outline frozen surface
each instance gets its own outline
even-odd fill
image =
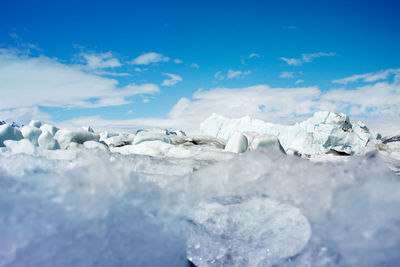
[[[148,129],[135,132],[103,132],[98,134],[90,127],[74,129],[58,129],[53,126],[34,121],[20,129],[7,124],[0,125],[0,179],[0,266],[189,266],[188,260],[199,266],[398,266],[400,262],[400,175],[400,143],[396,136],[383,143],[361,123],[351,124],[347,117],[340,114],[320,113],[305,122],[291,126],[274,125],[248,118],[231,121],[216,115],[202,126],[210,135],[188,136],[181,130]]]
[[[400,216],[398,209],[400,202],[400,178],[384,162],[377,151],[361,157],[352,157],[341,163],[327,162],[319,163],[262,149],[242,154],[232,154],[231,160],[212,163],[192,157],[181,159],[154,158],[141,155],[123,155],[97,149],[43,150],[30,144],[32,155],[12,150],[28,145],[28,140],[11,141],[11,147],[2,150],[0,160],[0,266],[187,266],[186,256],[199,266],[396,266],[400,259]]]

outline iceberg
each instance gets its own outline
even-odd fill
[[[221,138],[228,140],[235,132],[239,131],[243,133],[250,132],[266,135],[271,135],[277,137],[284,150],[292,149],[303,154],[313,155],[324,154],[332,150],[349,154],[361,154],[366,152],[368,144],[372,141],[380,138],[380,135],[375,133],[370,130],[361,122],[351,123],[348,116],[342,113],[337,114],[330,112],[316,112],[314,116],[302,122],[291,125],[282,125],[265,122],[257,119],[253,119],[247,116],[239,119],[229,119],[221,115],[214,114],[203,122],[201,123],[200,128],[203,134]]]

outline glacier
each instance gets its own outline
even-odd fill
[[[175,129],[145,129],[134,132],[96,132],[90,127],[62,129],[36,120],[24,127],[13,127],[7,124],[0,125],[0,198],[0,266],[237,266],[396,266],[400,261],[400,216],[398,209],[400,202],[400,143],[397,137],[382,138],[360,122],[354,124],[343,114],[322,112],[305,121],[291,126],[275,125],[247,117],[240,119],[230,119],[214,114],[201,125],[202,135],[196,135]]]

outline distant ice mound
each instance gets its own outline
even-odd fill
[[[200,126],[202,133],[215,137],[222,138],[228,140],[237,132],[245,133],[252,132],[265,135],[271,135],[277,137],[280,143],[286,151],[292,149],[307,155],[324,154],[332,150],[338,152],[342,152],[349,155],[365,153],[368,145],[372,140],[380,139],[380,135],[372,132],[363,122],[351,123],[348,116],[342,113],[322,112],[323,111],[314,113],[314,116],[302,122],[291,125],[284,125],[269,123],[257,119],[253,119],[248,116],[236,119],[230,119],[220,115],[214,114],[204,121]]]

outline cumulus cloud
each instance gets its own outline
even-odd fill
[[[295,82],[295,84],[299,84],[304,82],[304,80],[300,80],[302,79],[298,80]]]
[[[304,63],[308,63],[312,61],[313,59],[321,57],[325,57],[334,56],[335,54],[336,53],[331,53],[320,52],[316,53],[312,53],[306,54],[308,53],[303,53],[301,56],[301,58],[291,58],[281,57],[280,59],[284,61],[289,65],[294,66],[300,66]]]
[[[183,61],[179,59],[174,59],[174,61],[173,59],[174,63],[179,64],[183,63]]]
[[[389,76],[393,75],[395,76],[395,80],[400,80],[400,68],[398,69],[391,69],[383,70],[376,72],[372,72],[370,73],[353,75],[345,78],[334,80],[333,79],[332,83],[341,84],[347,84],[347,83],[360,81],[367,82],[375,82],[381,80],[385,80],[390,77]]]
[[[3,120],[9,123],[13,122],[14,121],[19,124],[23,124],[25,125],[27,124],[33,119],[49,122],[51,121],[51,119],[50,115],[45,112],[41,111],[38,107],[25,107],[23,108],[22,108],[0,109],[0,120]]]
[[[151,94],[159,91],[158,85],[149,84],[137,85],[133,84],[120,88],[117,80],[100,76],[82,70],[82,66],[74,65],[69,65],[61,63],[56,59],[47,57],[43,55],[37,57],[19,53],[15,50],[4,49],[0,49],[0,91],[2,99],[1,110],[7,109],[37,106],[70,107],[95,107],[117,105],[131,103],[127,98],[134,95],[141,94]],[[102,65],[103,63],[93,63]]]
[[[174,74],[167,73],[163,73],[163,75],[168,76],[170,79],[163,80],[162,85],[163,86],[173,86],[182,81],[182,77],[179,76]]]
[[[393,134],[400,129],[400,124],[391,125],[400,121],[400,88],[399,84],[382,82],[377,84],[359,87],[351,90],[337,89],[322,91],[317,87],[274,88],[266,85],[262,85],[240,88],[216,88],[209,90],[200,90],[194,93],[191,98],[183,97],[176,103],[169,113],[166,119],[153,118],[149,119],[139,119],[124,121],[106,121],[98,118],[95,125],[104,125],[108,127],[112,125],[123,128],[136,126],[159,127],[175,127],[184,129],[195,133],[198,129],[199,124],[213,113],[220,113],[230,118],[248,116],[277,123],[291,123],[302,120],[320,110],[346,113],[354,119],[370,117],[366,122],[379,126],[376,130],[382,130],[387,134]],[[78,119],[84,125],[96,118],[89,118],[85,123],[84,119]],[[375,116],[378,120],[371,120]],[[374,98],[369,97],[374,94]]]
[[[148,52],[150,53],[145,53],[141,55],[129,62],[130,64],[137,65],[148,65],[154,63],[163,62],[167,62],[171,59],[159,53],[153,52]]]
[[[316,111],[325,110],[336,112],[343,112],[353,117],[366,117],[371,116],[380,117],[390,117],[399,119],[400,113],[400,86],[396,84],[382,83],[360,87],[352,90],[336,89],[325,92],[316,87],[277,88],[273,88],[266,85],[260,85],[242,88],[217,88],[206,91],[199,91],[193,94],[192,99],[184,98],[180,99],[170,112],[170,118],[178,121],[182,121],[189,125],[195,126],[213,113],[217,113],[225,115],[229,117],[241,117],[247,115],[268,121],[279,122],[292,122],[299,119],[310,116]],[[373,98],[369,97],[374,94]]]
[[[388,115],[393,116],[400,116],[400,84],[394,83],[380,82],[375,84],[358,87],[352,90],[342,89],[334,89],[330,90],[324,94],[322,100],[328,101],[335,104],[335,105],[348,113],[353,115],[376,116]]]
[[[107,52],[105,53],[81,53],[81,57],[83,58],[86,63],[87,68],[92,69],[96,69],[113,68],[122,66],[122,65],[118,59],[114,57],[112,53],[111,52]]]

